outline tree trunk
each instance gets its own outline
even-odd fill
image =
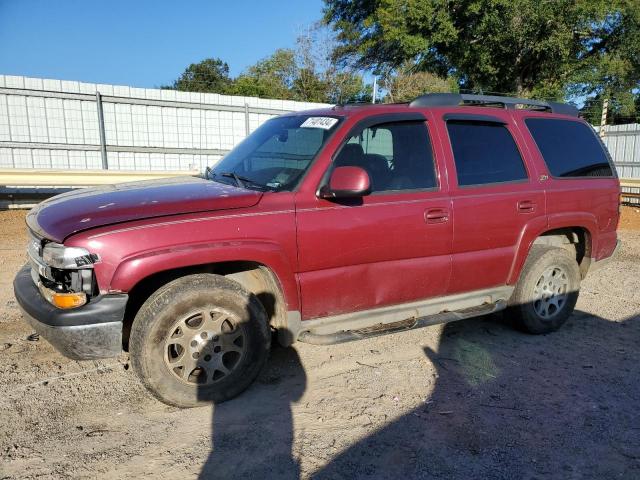
[[[523,80],[521,76],[519,75],[516,79],[516,95],[521,98],[524,94],[525,90],[523,86]]]

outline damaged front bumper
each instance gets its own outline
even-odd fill
[[[28,264],[20,270],[14,280],[14,293],[26,321],[44,338],[63,354],[69,358],[78,360],[106,358],[115,356],[122,352],[122,331],[124,314],[128,298],[127,294],[107,295],[93,298],[90,302],[83,306],[71,309],[59,309],[50,304],[42,295],[31,275],[31,268]]]

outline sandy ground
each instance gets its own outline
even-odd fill
[[[622,230],[640,230],[640,205],[635,206],[622,206],[622,214],[620,219],[619,228]]]
[[[216,407],[181,410],[163,405],[147,395],[128,366],[126,355],[106,361],[74,362],[59,355],[44,340],[29,342],[30,329],[21,319],[11,289],[12,277],[24,260],[24,212],[0,212],[0,478],[252,478],[322,478],[335,479],[384,478],[583,479],[640,478],[640,235],[640,209],[625,208],[620,235],[625,245],[618,259],[584,281],[576,312],[564,328],[552,335],[532,336],[513,331],[503,319],[476,319],[329,347],[301,344],[289,349],[277,349],[257,382],[239,398]]]

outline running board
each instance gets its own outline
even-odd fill
[[[301,329],[297,339],[302,342],[319,345],[326,345],[346,342],[433,325],[440,324],[493,313],[505,309],[514,287],[500,287],[500,288],[467,294],[458,295],[397,306],[387,307],[361,312],[305,321],[302,322]]]

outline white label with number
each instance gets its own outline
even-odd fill
[[[338,121],[338,118],[326,117],[309,117],[301,124],[300,128],[316,128],[328,130],[332,128]]]

